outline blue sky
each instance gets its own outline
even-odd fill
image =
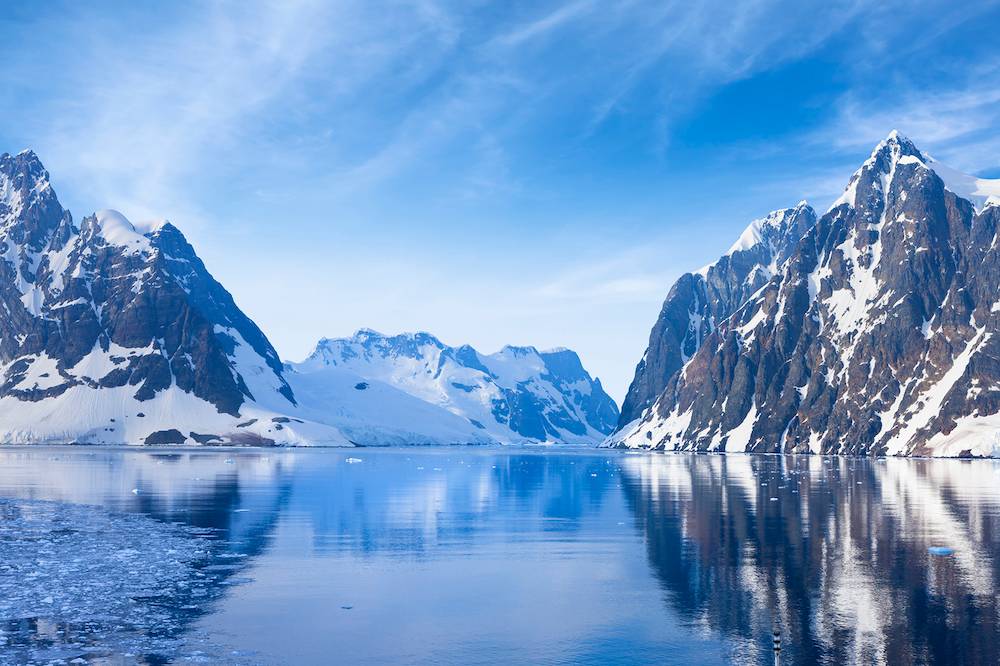
[[[342,336],[364,326],[388,332],[428,330],[450,344],[471,343],[487,353],[507,343],[573,347],[616,399],[621,400],[667,290],[677,276],[717,258],[752,218],[806,198],[824,210],[877,141],[896,127],[937,158],[973,174],[1000,176],[1000,49],[995,38],[1000,12],[996,2],[687,2],[507,1],[283,2],[266,3],[24,3],[6,7],[0,20],[0,151],[37,150],[61,198],[78,219],[98,208],[117,208],[134,220],[166,216],[185,232],[211,270],[287,359],[300,360],[320,336]]]

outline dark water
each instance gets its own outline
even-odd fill
[[[163,451],[53,448],[0,449],[0,663],[537,664],[699,664],[1000,663],[1000,465],[989,461],[863,460],[810,457],[665,455],[588,451],[471,449]],[[773,630],[781,631],[782,651],[772,651]]]

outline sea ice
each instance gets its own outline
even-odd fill
[[[0,499],[0,664],[97,662],[119,663],[126,654],[142,656],[122,663],[182,661],[191,656],[185,631],[222,592],[240,567],[227,559],[228,567],[219,567],[219,558],[227,553],[228,543],[214,530],[163,522],[141,514],[120,513],[93,506],[44,501]],[[210,650],[210,646],[199,645],[200,651]]]

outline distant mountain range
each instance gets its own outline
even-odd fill
[[[564,348],[541,352],[532,347],[505,347],[499,352],[485,356],[469,346],[449,347],[428,333],[387,336],[364,328],[348,339],[322,339],[306,361],[287,365],[287,375],[306,412],[333,424],[352,439],[390,443],[520,443],[543,442],[595,445],[615,428],[619,410],[598,381],[590,377],[576,353]]]
[[[101,211],[76,223],[58,201],[46,171],[33,152],[0,157],[0,442],[271,444],[505,443],[546,442],[596,443],[614,428],[618,410],[573,352],[510,348],[486,357],[468,347],[448,348],[428,334],[387,338],[366,331],[344,341],[323,340],[313,355],[301,364],[284,365],[262,331],[236,305],[232,297],[211,275],[179,230],[165,220],[134,225],[117,211]]]
[[[612,446],[677,450],[959,456],[1000,455],[1000,314],[1000,182],[961,174],[932,159],[895,131],[877,145],[829,211],[819,217],[805,202],[752,223],[733,247],[715,263],[680,278],[668,294],[623,405],[618,431],[605,443]]]

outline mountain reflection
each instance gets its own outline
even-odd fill
[[[574,456],[540,452],[495,454],[460,449],[451,453],[408,455],[405,450],[381,451],[374,455],[362,453],[363,463],[351,465],[342,460],[316,461],[297,476],[293,509],[309,516],[316,553],[350,552],[383,553],[419,558],[430,553],[443,556],[450,551],[464,552],[495,534],[531,535],[537,532],[574,532],[588,511],[598,509],[616,477],[617,462],[596,456]]]
[[[721,633],[735,645],[733,659],[748,663],[773,663],[771,629],[782,633],[781,663],[997,663],[1000,653],[996,585],[1000,522],[996,465],[986,461],[871,460],[818,457],[643,455],[622,460],[623,491],[646,540],[649,561],[665,592],[667,603],[690,624]],[[953,548],[951,556],[933,556],[928,548]]]
[[[308,525],[314,558],[339,555],[422,559],[465,555],[489,542],[542,539],[550,532],[575,533],[587,512],[599,509],[607,493],[617,484],[617,463],[602,456],[578,456],[532,451],[516,454],[467,450],[410,452],[204,451],[95,450],[38,448],[0,450],[0,538],[1,555],[11,562],[0,570],[0,591],[9,595],[0,605],[0,664],[5,654],[23,662],[51,657],[115,659],[131,652],[143,663],[157,663],[213,653],[218,647],[194,642],[188,634],[198,619],[212,612],[233,584],[252,582],[246,575],[255,559],[268,551],[281,523]],[[18,578],[35,573],[32,542],[43,542],[52,566],[26,586]],[[74,550],[86,549],[87,558],[75,557]]]
[[[986,461],[874,460],[794,456],[706,455],[519,449],[404,449],[336,451],[186,450],[0,449],[0,664],[82,659],[93,662],[325,663],[334,652],[346,663],[546,663],[614,664],[713,663],[773,664],[772,631],[781,631],[783,664],[1000,663],[1000,604],[997,599],[1000,554],[1000,465]]]

